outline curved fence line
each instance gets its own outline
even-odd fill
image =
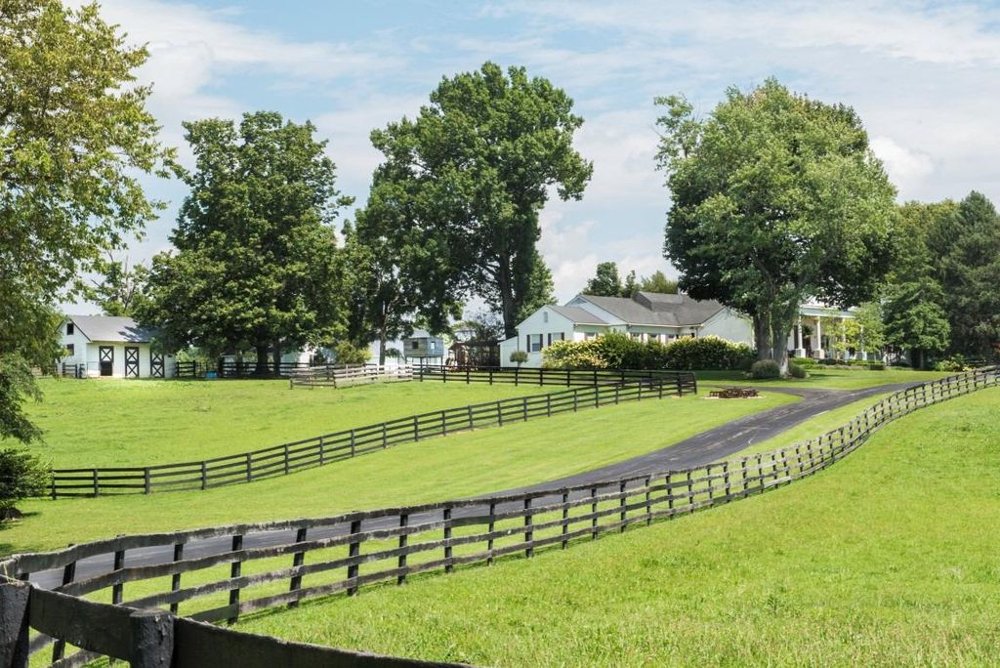
[[[159,491],[202,490],[227,485],[247,483],[329,464],[397,445],[479,428],[489,427],[626,402],[697,392],[695,377],[691,372],[567,371],[502,369],[451,371],[437,367],[426,367],[415,375],[423,381],[488,382],[540,385],[578,385],[563,391],[487,402],[414,415],[251,451],[202,460],[140,467],[95,467],[52,470],[48,493],[51,498],[124,494],[149,494]]]
[[[268,668],[278,661],[308,666],[306,651],[279,639],[245,635],[222,627],[193,640],[192,623],[236,619],[243,613],[297,604],[303,599],[343,592],[353,596],[364,585],[386,582],[404,583],[412,574],[453,571],[456,567],[521,554],[530,558],[539,548],[567,548],[571,543],[711,507],[772,489],[826,468],[864,443],[875,429],[922,407],[1000,384],[1000,367],[992,367],[923,384],[888,396],[842,427],[808,441],[740,460],[592,484],[344,514],[333,517],[238,525],[160,534],[126,536],[74,546],[57,552],[17,555],[0,562],[0,594],[4,597],[5,631],[0,638],[0,658],[14,656],[9,665],[26,666],[27,656],[52,644],[52,661],[77,666],[100,655],[137,660],[136,638],[159,638],[143,646],[150,657],[173,657],[175,666],[201,665],[184,659],[240,651],[240,665]],[[204,569],[229,567],[229,578],[206,581]],[[67,640],[82,650],[63,659]],[[115,605],[80,599],[96,595]],[[396,665],[427,665],[394,658]],[[167,608],[171,612],[140,612],[147,608]],[[327,662],[343,655],[330,648]],[[152,624],[155,617],[157,634],[142,631]],[[170,576],[170,589],[155,586]]]

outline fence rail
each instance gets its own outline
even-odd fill
[[[601,384],[583,386],[552,393],[513,398],[424,413],[246,452],[196,461],[140,467],[101,467],[53,469],[47,493],[52,498],[122,494],[150,494],[155,492],[204,489],[244,483],[326,465],[397,445],[479,428],[497,426],[586,409],[676,395],[695,390],[694,375],[689,373],[640,375],[629,372],[602,375]],[[447,375],[420,375],[423,380],[447,380]],[[495,382],[502,382],[503,374],[494,373]]]
[[[31,589],[8,579],[0,588],[5,596],[25,602],[3,605],[12,622],[4,626],[0,649],[16,659],[9,665],[26,666],[27,654],[52,646],[52,662],[89,659],[96,653],[136,661],[135,635],[152,623],[136,621],[134,609],[169,608],[173,631],[170,650],[174,657],[192,657],[180,630],[191,621],[237,620],[242,613],[297,604],[304,599],[341,592],[354,596],[362,586],[380,582],[404,583],[410,575],[427,572],[452,572],[456,567],[516,555],[532,556],[542,548],[566,548],[573,543],[725,503],[781,486],[830,466],[864,443],[874,430],[917,409],[1000,383],[1000,368],[992,367],[916,386],[883,399],[844,426],[819,437],[775,451],[689,469],[669,471],[586,485],[345,514],[334,517],[239,525],[163,534],[124,536],[47,553],[16,555],[0,563],[0,575],[35,584]],[[243,642],[236,632],[218,627],[199,649],[206,656],[224,656],[223,648]],[[209,579],[207,568],[229,565],[229,577]],[[260,647],[287,648],[285,641],[255,637]],[[121,605],[117,606],[71,598],[99,595]],[[80,653],[64,658],[67,642],[80,648]],[[162,647],[151,647],[149,656],[162,656]],[[77,608],[84,603],[91,612],[82,616]],[[163,610],[144,614],[163,619]],[[288,664],[298,655],[281,655]],[[176,666],[195,665],[177,659]],[[36,612],[35,597],[43,601]]]
[[[409,365],[344,365],[338,366],[328,365],[298,369],[290,373],[289,379],[290,389],[297,386],[310,387],[343,387],[353,385],[380,382],[409,381],[413,379],[413,368]]]

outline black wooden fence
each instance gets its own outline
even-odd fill
[[[194,361],[180,361],[175,363],[175,378],[182,379],[191,379],[204,378],[211,374],[216,378],[286,378],[298,370],[310,368],[308,362],[280,362],[277,375],[275,374],[273,364],[269,363],[266,372],[259,375],[256,371],[256,365],[251,363],[223,362],[212,365]]]
[[[140,467],[101,467],[58,469],[52,471],[48,492],[52,498],[205,489],[227,485],[245,483],[333,463],[393,446],[457,432],[518,422],[586,409],[676,395],[696,390],[694,375],[688,372],[652,375],[647,377],[627,372],[602,376],[601,384],[570,388],[559,392],[506,399],[420,414],[242,453],[196,461]],[[446,380],[444,375],[426,375],[425,380]],[[493,373],[494,382],[502,382],[503,374]],[[558,378],[546,377],[549,384],[554,384]]]
[[[10,666],[26,666],[26,657],[52,644],[52,660],[76,666],[101,654],[130,660],[141,666],[172,655],[175,666],[201,666],[214,657],[246,657],[246,666],[313,665],[307,652],[319,650],[218,628],[195,635],[194,622],[235,620],[243,613],[297,604],[304,599],[342,592],[354,596],[362,586],[383,582],[403,583],[412,575],[429,572],[452,572],[455,568],[517,555],[531,556],[541,549],[564,548],[581,541],[721,504],[772,489],[824,469],[862,445],[875,429],[919,408],[1000,383],[1000,368],[992,367],[920,385],[885,398],[842,427],[811,440],[775,451],[689,469],[654,473],[587,485],[344,514],[335,517],[240,525],[163,534],[118,537],[47,553],[16,555],[0,563],[1,575],[35,585],[30,593],[11,579],[0,587],[6,600],[0,650]],[[82,649],[64,660],[67,642]],[[138,642],[155,635],[160,643]]]

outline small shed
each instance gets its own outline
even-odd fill
[[[424,330],[415,330],[412,335],[403,339],[403,357],[407,362],[414,361],[420,364],[442,364],[445,353],[445,347],[443,337],[435,336]]]
[[[60,327],[61,341],[65,354],[59,361],[60,369],[74,368],[78,377],[149,378],[165,378],[173,376],[174,358],[152,348],[153,331],[138,326],[132,318],[104,316],[67,316]]]

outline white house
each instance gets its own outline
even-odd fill
[[[152,332],[137,325],[133,319],[126,317],[94,316],[67,316],[60,327],[61,341],[65,354],[59,361],[60,365],[80,365],[82,375],[90,377],[139,378],[167,378],[174,376],[175,366],[173,357],[151,349]]]
[[[565,340],[580,341],[610,332],[620,332],[642,341],[668,342],[679,337],[699,337],[712,335],[732,341],[754,346],[752,324],[747,318],[714,300],[696,300],[686,295],[640,292],[631,298],[598,296],[579,294],[564,306],[548,305],[542,307],[517,325],[518,335],[501,343],[501,364],[510,365],[510,354],[516,350],[526,351],[529,357],[524,366],[535,367],[541,366],[543,350],[554,342]],[[812,302],[803,305],[793,333],[789,340],[789,351],[799,356],[827,357],[832,347],[830,337],[822,333],[822,318],[852,318],[854,312],[835,310],[818,303]],[[804,336],[804,325],[811,332]],[[863,350],[858,356],[864,358]]]

